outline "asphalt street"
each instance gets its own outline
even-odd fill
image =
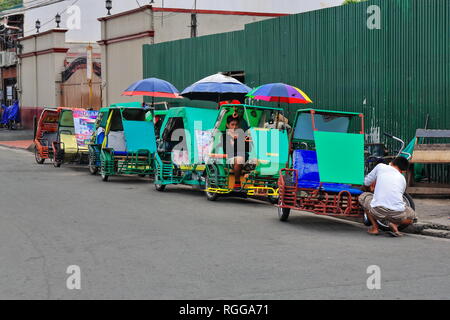
[[[217,202],[208,202],[202,193],[183,187],[172,186],[164,193],[156,192],[148,179],[129,177],[112,177],[109,182],[102,182],[99,176],[91,176],[87,169],[67,166],[57,169],[50,164],[41,165],[35,164],[33,155],[25,151],[0,148],[0,299],[372,299],[450,299],[450,240],[408,235],[402,238],[392,238],[386,235],[369,236],[361,225],[302,213],[293,213],[289,223],[279,222],[275,208],[263,202],[238,199],[224,199]],[[81,273],[81,290],[69,290],[66,285],[68,277],[67,268],[73,265],[79,266]],[[367,268],[373,265],[379,266],[381,273],[381,290],[369,290],[366,283],[369,276]]]

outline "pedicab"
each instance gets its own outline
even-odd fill
[[[281,126],[279,121],[284,109],[249,105],[222,105],[213,131],[211,151],[208,155],[206,171],[206,195],[208,200],[213,201],[222,196],[232,195],[262,198],[275,203],[278,197],[278,191],[277,182],[280,170],[285,167],[288,160],[288,132],[286,126]],[[226,141],[227,129],[227,123],[231,117],[239,121],[238,125],[244,134],[245,144],[245,151],[240,158],[242,162],[241,172],[236,176],[236,161],[230,158],[225,149],[231,148]],[[241,181],[236,181],[239,177]]]
[[[35,159],[38,164],[42,164],[48,159],[53,159],[53,142],[57,140],[59,113],[57,109],[45,108],[42,112],[38,120],[35,117],[34,130],[34,141],[35,147],[34,151],[35,155]]]
[[[359,195],[363,194],[362,187],[364,183],[364,114],[350,112],[307,109],[297,110],[294,125],[289,144],[289,160],[288,167],[281,170],[278,183],[279,189],[278,216],[281,221],[287,221],[292,210],[311,212],[319,215],[358,220],[370,225],[358,200]],[[412,200],[406,193],[404,199],[405,203],[414,208]],[[384,230],[389,227],[379,224]]]
[[[146,121],[146,111],[139,102],[131,103],[114,104],[108,107],[101,109],[97,118],[95,126],[95,131],[89,145],[89,169],[92,174],[96,174],[99,170],[103,181],[108,181],[110,176],[119,175],[137,175],[142,176],[155,174],[153,165],[156,148],[156,144],[153,121]]]
[[[155,156],[155,178],[154,182],[156,190],[160,191],[164,191],[167,185],[176,185],[178,184],[189,185],[199,189],[204,188],[205,182],[205,162],[212,136],[211,132],[217,118],[218,110],[187,107],[180,107],[168,110],[161,128],[161,134],[158,140],[158,151]]]
[[[59,167],[64,163],[68,163],[87,164],[89,157],[88,142],[89,142],[94,130],[94,124],[98,114],[98,111],[89,110],[77,108],[58,108],[58,126],[56,134],[56,139],[52,142],[53,150],[53,164],[55,167]]]

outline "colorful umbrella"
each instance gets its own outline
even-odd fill
[[[231,100],[236,99],[241,101],[244,100],[245,95],[251,91],[249,87],[234,78],[219,73],[205,78],[193,84],[185,89],[181,94],[184,97],[194,100],[202,100],[218,102],[226,100]]]
[[[126,89],[121,95],[128,96],[148,96],[152,97],[152,106],[154,106],[155,97],[162,98],[183,98],[179,95],[179,91],[170,83],[164,80],[156,78],[148,78],[136,82]]]
[[[261,100],[270,102],[287,103],[292,104],[296,103],[299,104],[303,104],[312,103],[312,101],[304,92],[297,88],[286,84],[280,83],[272,83],[270,84],[263,85],[253,90],[249,93],[246,96],[256,100]]]

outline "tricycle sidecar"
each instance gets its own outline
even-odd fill
[[[58,108],[59,117],[58,122],[57,137],[55,141],[53,141],[53,163],[55,167],[59,167],[64,163],[68,163],[87,164],[89,154],[87,144],[93,134],[95,118],[97,118],[98,112],[93,110],[62,108]]]
[[[287,221],[291,209],[312,212],[316,214],[343,217],[363,217],[363,212],[358,202],[358,197],[362,192],[360,188],[363,184],[364,178],[364,119],[362,114],[358,113],[307,109],[297,111],[294,127],[290,139],[290,156],[289,167],[281,170],[279,183],[280,196],[278,206],[279,220]]]
[[[214,201],[220,196],[231,195],[261,197],[274,203],[278,197],[278,190],[277,183],[280,169],[285,167],[288,160],[288,125],[281,120],[287,121],[282,115],[282,109],[247,105],[222,105],[213,132],[213,143],[207,160],[206,193],[208,200]],[[229,127],[230,121],[235,123],[239,129],[237,135],[231,130],[233,138],[240,147],[235,147],[229,137],[230,131]],[[237,170],[242,171],[236,175]],[[234,152],[230,150],[234,148]]]
[[[96,129],[89,146],[89,167],[92,175],[100,171],[103,181],[107,181],[110,176],[119,175],[137,175],[142,176],[154,174],[154,155],[156,151],[156,141],[154,131],[154,126],[152,121],[146,121],[146,112],[140,103],[129,103],[127,104],[115,104],[100,110],[96,123]]]
[[[59,115],[58,111],[56,109],[46,108],[42,112],[39,118],[35,123],[34,128],[35,159],[38,164],[42,164],[48,159],[53,159],[53,142],[57,140],[58,123]]]
[[[187,107],[180,107],[168,110],[161,128],[161,134],[158,143],[158,151],[155,157],[156,174],[155,175],[155,186],[158,191],[164,191],[167,185],[176,184],[190,185],[199,188],[203,188],[205,184],[205,160],[208,153],[208,149],[211,139],[211,132],[218,114],[217,110]]]

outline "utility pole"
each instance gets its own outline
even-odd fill
[[[89,89],[89,96],[88,107],[91,108],[93,107],[93,90],[92,86],[93,68],[93,61],[92,52],[93,48],[90,43],[87,47],[87,71],[87,78]]]
[[[197,11],[196,13],[197,7],[197,0],[194,0],[194,9],[192,13],[191,14],[191,38],[193,38],[197,37],[197,25],[198,27],[197,20]]]

